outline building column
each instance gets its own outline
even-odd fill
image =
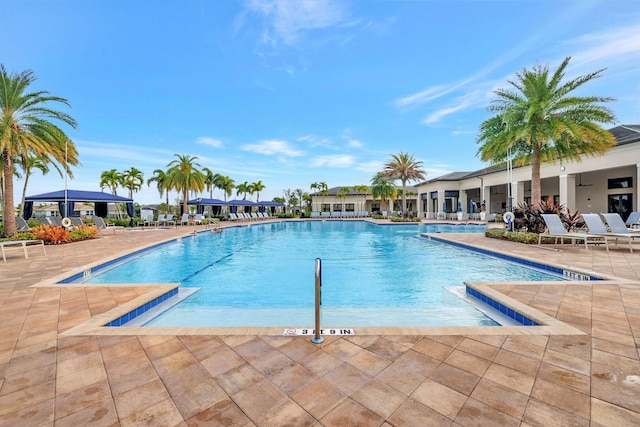
[[[636,178],[634,182],[636,190],[636,196],[634,202],[634,206],[633,211],[640,211],[640,163],[636,165],[637,167],[637,171]]]
[[[512,202],[511,211],[513,211],[516,206],[521,202],[524,201],[524,186],[525,182],[523,181],[512,182],[512,187],[511,191],[512,195]]]
[[[459,193],[459,200],[458,200],[461,204],[462,212],[469,213],[469,205],[468,201],[467,192],[466,190],[461,190]]]
[[[446,214],[445,210],[443,209],[443,205],[445,202],[445,190],[438,190],[438,199],[437,213],[444,213]]]
[[[575,212],[576,206],[576,191],[575,174],[565,174],[559,176],[559,189],[560,203],[573,212]]]
[[[480,202],[480,206],[482,206],[482,202],[485,201],[485,211],[488,215],[490,213],[491,199],[490,201],[491,187],[489,186],[484,186],[483,188],[481,197],[483,198]]]

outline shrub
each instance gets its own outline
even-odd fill
[[[32,232],[36,239],[40,239],[49,244],[60,244],[69,242],[70,240],[69,232],[65,229],[63,227],[50,225],[40,225],[33,228]]]
[[[79,228],[72,229],[74,230],[69,231],[69,241],[78,241],[90,239],[94,238],[98,233],[99,231],[96,226],[92,225],[86,225]]]
[[[393,222],[421,222],[421,219],[418,217],[410,218],[394,217],[390,217],[390,220]]]
[[[546,227],[542,214],[558,214],[568,230],[584,225],[578,211],[572,213],[567,209],[560,203],[554,203],[550,197],[546,202],[542,201],[538,203],[530,204],[523,202],[519,203],[513,210],[514,216],[513,226],[514,230],[535,233],[539,234],[544,232]]]
[[[538,244],[539,234],[523,231],[517,231],[511,232],[504,229],[488,229],[484,232],[486,237],[526,244]],[[555,237],[543,236],[540,243],[543,244],[553,244],[555,241]],[[565,239],[563,243],[570,243],[570,239]]]

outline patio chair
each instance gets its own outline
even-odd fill
[[[189,223],[189,214],[187,213],[183,213],[180,221],[180,225],[188,225]]]
[[[93,221],[98,230],[102,231],[103,230],[113,230],[114,235],[116,230],[120,229],[124,230],[124,228],[125,227],[113,225],[115,224],[105,222],[103,218],[98,216],[94,216]]]
[[[621,233],[608,230],[605,224],[598,214],[581,214],[584,220],[590,233],[610,237],[615,240],[615,241],[617,247],[618,239],[624,239],[628,240],[630,252],[633,252],[632,242],[634,238],[640,239],[640,233],[634,234],[627,231]],[[622,229],[627,230],[621,218],[618,216],[622,225]],[[619,214],[612,214],[617,216]]]
[[[602,215],[613,233],[636,235],[636,234],[640,236],[639,230],[629,230],[619,214],[617,213],[603,213]]]
[[[17,215],[15,217],[17,227],[17,231],[30,231],[33,229],[28,225],[27,221],[21,216]]]
[[[84,223],[80,217],[71,217],[72,225],[72,227],[77,228],[79,228],[84,227]]]
[[[195,218],[188,224],[193,225],[201,225],[203,220],[203,218],[202,214],[197,214],[193,217]]]
[[[543,235],[555,238],[554,245],[557,245],[558,239],[561,239],[561,245],[565,238],[570,239],[572,246],[578,240],[584,241],[585,248],[588,252],[588,242],[597,243],[604,243],[608,254],[609,250],[606,236],[587,233],[568,232],[562,222],[559,216],[555,214],[542,214],[542,217],[547,227],[547,233],[543,233],[539,234],[538,246],[539,244],[540,246]]]
[[[175,225],[176,223],[174,219],[173,220],[174,215],[172,214],[167,214],[165,218],[161,221],[158,221],[158,224],[161,225],[167,226],[170,225]]]
[[[629,229],[632,229],[629,231],[640,230],[640,212],[631,212],[625,223]]]

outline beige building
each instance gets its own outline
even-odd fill
[[[584,156],[580,162],[554,163],[542,163],[541,168],[541,190],[544,201],[549,198],[564,205],[572,212],[578,210],[585,213],[619,212],[625,219],[631,211],[640,211],[640,125],[620,125],[609,130],[617,139],[617,145],[604,155],[592,157]],[[531,203],[531,170],[530,166],[514,167],[508,170],[506,166],[495,166],[472,172],[455,172],[408,187],[407,208],[421,218],[476,219],[491,219],[498,213],[504,213],[509,207],[509,183],[511,183],[511,205],[516,207],[519,202]],[[312,192],[312,212],[365,212],[369,214],[401,210],[401,197],[396,201],[393,208],[373,198],[370,192],[364,194],[349,186],[349,191],[342,187],[333,187],[324,195]]]
[[[617,139],[617,145],[604,155],[591,157],[584,156],[580,162],[554,163],[543,163],[540,170],[542,196],[545,201],[549,198],[564,205],[573,212],[577,210],[584,213],[619,212],[625,219],[630,212],[639,210],[640,190],[638,183],[640,176],[640,125],[621,125],[609,130]],[[428,218],[438,218],[448,213],[461,212],[464,219],[477,212],[484,202],[486,215],[505,212],[509,207],[509,183],[511,183],[511,205],[516,207],[519,202],[531,202],[531,166],[513,167],[510,172],[504,165],[472,172],[456,172],[418,184],[418,216]]]

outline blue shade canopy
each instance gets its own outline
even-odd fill
[[[67,200],[69,201],[84,202],[105,202],[120,203],[133,202],[133,200],[128,198],[102,192],[90,191],[70,190],[69,188],[65,198],[65,190],[58,191],[25,197],[25,201],[44,201],[55,202]]]
[[[227,202],[227,204],[231,206],[255,206],[258,204],[257,203],[247,200],[232,200]]]
[[[197,205],[199,204],[203,206],[225,206],[229,205],[229,202],[226,202],[222,200],[216,199],[200,198],[202,199],[193,199],[188,201],[187,204],[190,205]]]
[[[260,201],[262,202],[258,202],[255,204],[262,206],[276,206],[274,207],[285,206],[281,203],[272,201]]]
[[[59,212],[64,212],[64,216],[69,217],[73,215],[75,202],[86,202],[95,203],[95,212],[98,216],[105,217],[107,214],[106,203],[126,203],[127,209],[127,213],[131,219],[129,225],[133,225],[134,208],[132,199],[103,192],[74,190],[67,189],[53,192],[30,196],[25,197],[24,216],[25,219],[30,218],[33,212],[33,203],[37,201],[58,202]],[[67,206],[63,206],[67,200]]]

